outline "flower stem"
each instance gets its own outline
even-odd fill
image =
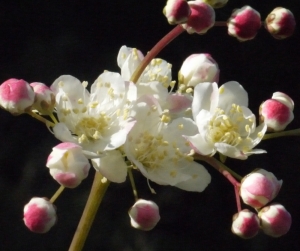
[[[138,196],[137,191],[135,184],[134,178],[132,173],[132,169],[130,168],[128,168],[128,173],[130,181],[133,191],[133,194],[136,202],[138,200]]]
[[[55,124],[41,116],[31,111],[29,111],[26,113],[32,116],[32,117],[44,123],[48,126],[54,127],[55,125]]]
[[[93,222],[98,209],[106,191],[110,182],[102,176],[100,172],[96,172],[93,183],[88,200],[86,204],[81,218],[69,249],[69,251],[81,251],[83,247]]]
[[[287,131],[278,132],[266,134],[264,135],[263,140],[275,138],[279,137],[288,136],[300,136],[300,128],[296,129]]]
[[[130,81],[134,82],[135,83],[137,82],[140,76],[144,70],[153,58],[166,46],[174,39],[181,34],[184,30],[181,25],[178,25],[173,29],[160,40],[148,53],[144,58],[140,65],[137,68],[131,77]]]
[[[64,186],[60,186],[59,188],[52,197],[51,196],[50,202],[53,204],[55,201],[60,195],[63,191],[65,187]]]
[[[216,169],[218,171],[223,174],[224,171],[226,171],[234,177],[239,180],[242,180],[243,177],[239,175],[222,163],[216,159],[212,157],[204,156],[196,154],[196,155],[193,156],[195,160],[201,160],[206,162]],[[231,180],[230,182],[232,183]]]

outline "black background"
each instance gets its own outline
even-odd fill
[[[243,176],[258,167],[270,170],[279,178],[284,180],[283,187],[276,200],[286,206],[293,218],[293,224],[290,231],[286,236],[276,239],[260,234],[252,240],[243,240],[233,235],[230,230],[232,216],[236,211],[233,187],[211,167],[207,167],[212,176],[212,182],[204,193],[190,193],[171,187],[153,185],[158,195],[151,195],[144,178],[136,173],[136,180],[140,197],[153,200],[160,206],[161,220],[155,229],[149,232],[142,232],[131,228],[127,211],[134,202],[129,182],[121,184],[111,184],[98,213],[84,250],[148,251],[213,250],[300,250],[300,204],[299,200],[300,184],[300,141],[298,137],[269,140],[261,143],[259,147],[267,150],[268,154],[250,157],[247,161],[230,160],[225,163]],[[119,71],[115,58],[121,45],[138,48],[145,53],[164,35],[171,29],[162,13],[165,0],[133,0],[119,1],[115,0],[55,1],[0,1],[0,82],[10,78],[22,78],[29,82],[40,81],[49,85],[61,74],[70,74],[92,83],[103,70]],[[81,215],[95,171],[91,170],[89,177],[76,189],[66,190],[56,202],[58,218],[57,225],[51,229],[49,233],[42,235],[29,232],[23,224],[23,206],[34,196],[51,196],[59,186],[50,176],[45,164],[46,159],[52,148],[58,142],[41,123],[25,115],[14,117],[1,109],[0,119],[0,250],[10,251],[17,250],[67,250]],[[262,28],[254,40],[242,43],[229,36],[225,27],[214,27],[205,36],[183,34],[168,46],[159,56],[173,64],[173,78],[177,79],[177,73],[184,59],[192,53],[210,53],[218,63],[221,70],[219,84],[232,80],[240,82],[248,92],[251,110],[256,113],[261,102],[271,97],[272,93],[276,91],[285,92],[295,100],[295,119],[288,129],[300,128],[299,96],[300,92],[300,60],[299,51],[300,41],[299,28],[291,38],[280,41],[273,38]],[[227,6],[216,11],[216,21],[226,21],[234,8],[239,8],[247,4],[259,11],[263,20],[271,10],[278,6],[283,6],[292,10],[298,22],[300,14],[300,0],[247,0],[229,0]]]

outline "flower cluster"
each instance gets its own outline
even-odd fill
[[[289,96],[281,92],[275,92],[271,98],[262,103],[259,109],[259,124],[255,115],[248,107],[249,101],[247,91],[236,81],[230,81],[219,86],[220,67],[209,53],[192,54],[184,61],[178,74],[178,84],[172,79],[171,64],[149,52],[145,57],[139,49],[121,46],[116,60],[121,72],[104,71],[91,85],[70,75],[61,75],[49,86],[39,82],[29,83],[23,80],[9,79],[0,85],[0,106],[14,115],[26,113],[43,122],[61,143],[54,147],[46,162],[51,175],[61,186],[58,194],[65,188],[75,188],[88,176],[91,164],[103,179],[98,184],[111,182],[120,183],[125,182],[128,176],[133,188],[136,201],[129,211],[132,226],[142,230],[152,230],[160,220],[159,209],[157,203],[138,198],[133,178],[132,171],[138,171],[145,177],[152,192],[149,181],[162,185],[170,185],[186,191],[203,192],[211,181],[211,176],[204,166],[195,160],[204,161],[219,171],[234,185],[238,195],[237,202],[241,196],[244,203],[258,211],[257,215],[247,209],[242,210],[238,201],[238,213],[233,216],[232,232],[244,238],[250,238],[256,235],[260,228],[268,235],[278,237],[287,233],[291,224],[291,216],[283,206],[277,203],[269,204],[277,195],[282,184],[273,174],[263,169],[257,170],[242,178],[223,164],[227,157],[245,161],[252,154],[264,154],[265,150],[256,148],[261,141],[269,137],[266,132],[283,131],[293,119],[294,102]],[[170,24],[178,24],[178,30],[202,34],[215,25],[215,9],[227,4],[227,0],[198,0],[194,1],[168,0],[164,12]],[[55,195],[49,201],[43,198],[34,198],[24,207],[24,220],[27,227],[34,232],[45,233],[56,223],[56,212],[53,202],[59,196]],[[260,14],[248,5],[234,11],[227,23],[229,34],[241,41],[253,39],[261,25]],[[276,38],[284,38],[292,34],[295,24],[292,13],[284,8],[276,8],[267,18],[265,25],[268,31]],[[220,161],[216,157],[218,152]]]

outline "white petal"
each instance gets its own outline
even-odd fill
[[[237,104],[236,105],[248,107],[248,95],[246,91],[244,89],[238,82],[234,81],[231,81],[226,83],[219,88],[219,100],[218,107],[224,110],[229,107],[230,109],[232,105],[233,104]]]
[[[73,137],[71,133],[67,127],[64,123],[57,123],[53,128],[54,135],[55,137],[63,142],[72,142],[77,144],[78,143],[75,137]]]
[[[97,159],[93,159],[91,160],[94,167],[94,168],[98,171],[105,177],[109,180],[113,182],[120,183],[124,182],[126,180],[127,172],[127,166],[123,158],[121,153],[117,150],[112,150],[114,151],[107,151],[105,156]]]
[[[210,111],[216,107],[211,107],[211,105],[217,103],[215,102],[218,97],[218,95],[216,95],[217,91],[217,85],[216,83],[204,82],[206,83],[201,83],[196,86],[194,90],[194,98],[192,104],[192,110],[194,119],[195,119],[199,112],[203,109]]]
[[[177,94],[174,94],[168,95],[167,100],[167,106],[171,113],[177,113],[190,107],[192,103],[191,97],[187,95],[184,95],[176,93]]]
[[[185,168],[182,172],[189,175],[190,177],[191,178],[183,182],[181,182],[175,185],[175,186],[179,188],[187,191],[202,192],[207,186],[211,181],[211,176],[203,166],[195,162],[191,162],[191,164]]]
[[[222,154],[228,157],[239,159],[247,159],[247,155],[242,152],[241,150],[234,146],[229,145],[225,143],[215,143],[216,150]]]
[[[195,152],[196,152],[202,155],[212,155],[215,153],[214,146],[211,144],[207,143],[203,137],[199,134],[197,134],[193,136],[185,136],[185,138],[189,141],[191,148],[195,150]]]

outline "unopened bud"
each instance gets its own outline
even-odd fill
[[[259,111],[260,115],[260,122],[264,122],[267,126],[268,127],[268,131],[280,131],[284,130],[289,123],[294,119],[293,108],[294,110],[294,103],[292,99],[287,95],[283,93],[279,92],[275,92],[272,97],[272,99],[267,100],[261,104]]]
[[[258,216],[254,213],[246,209],[236,213],[233,217],[233,221],[231,231],[235,234],[242,238],[246,239],[253,238],[259,231],[260,226],[259,225],[259,220]]]
[[[203,1],[211,6],[216,9],[216,8],[220,8],[224,6],[225,6],[228,1],[229,0],[203,0]]]
[[[278,180],[274,175],[274,174],[263,169],[258,169],[260,170],[255,171],[244,177],[241,183],[240,191],[240,195],[244,203],[249,205],[255,208],[260,208],[264,206],[276,197],[280,189],[282,184],[282,180]]]
[[[263,208],[262,208],[258,215],[260,219],[261,223],[261,227],[264,233],[270,236],[275,237],[279,237],[287,233],[289,230],[291,226],[292,220],[290,213],[286,210],[284,206],[279,204],[272,204],[268,206]]]
[[[35,94],[30,85],[25,81],[21,79],[22,80],[14,79],[13,78],[3,82],[0,86],[0,106],[14,115],[18,115],[23,113],[31,107],[34,102]]]
[[[198,0],[194,1],[189,1],[188,3],[191,9],[191,13],[186,23],[181,26],[185,29],[186,29],[189,34],[195,33],[202,34],[206,33],[214,24],[215,22],[215,12],[213,8],[202,0]]]
[[[235,37],[240,41],[244,41],[252,39],[256,36],[257,32],[261,26],[261,23],[260,14],[250,6],[245,6],[240,9],[238,9],[234,10],[232,14],[227,23],[228,29],[228,34]]]
[[[142,200],[144,199],[139,199],[130,209],[128,213],[131,219],[131,223],[132,227],[142,230],[147,231],[153,229],[156,225],[160,219],[159,210],[157,204],[152,201]]]
[[[34,82],[30,84],[30,85],[35,93],[35,101],[33,105],[33,107],[41,113],[44,114],[48,114],[52,113],[53,110],[55,105],[55,96],[51,89],[49,87],[42,83],[36,82]]]
[[[46,165],[50,169],[50,173],[55,180],[60,184],[66,187],[70,188],[74,188],[78,186],[81,182],[81,181],[87,177],[89,169],[90,169],[90,165],[88,160],[83,153],[81,146],[73,143],[66,142],[59,144],[53,148],[53,150],[49,156]]]
[[[193,54],[184,60],[186,61],[184,61],[178,74],[179,84],[182,84],[186,86],[190,86],[195,87],[197,84],[205,82],[218,82],[219,78],[219,68],[217,62],[208,54]]]
[[[25,224],[30,231],[37,233],[47,233],[56,222],[57,219],[56,214],[56,210],[53,204],[46,199],[44,198],[37,198],[37,197],[31,199],[28,204],[25,205],[24,210],[24,219],[23,219]]]
[[[178,24],[185,23],[188,19],[188,18],[191,13],[191,11],[189,5],[186,0],[168,0],[165,7],[164,6],[163,12],[167,19],[170,24],[175,25],[173,24]]]
[[[285,8],[281,7],[276,7],[267,17],[265,23],[265,27],[272,36],[277,39],[283,39],[288,37],[292,35],[295,29],[296,24],[295,19],[293,13],[289,10]]]

